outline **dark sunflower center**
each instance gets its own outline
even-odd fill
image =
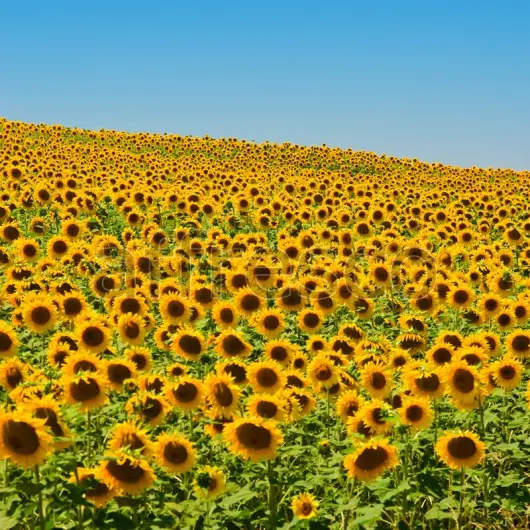
[[[320,319],[318,315],[314,313],[308,313],[303,316],[303,321],[306,326],[307,327],[311,329],[316,327],[320,323]]]
[[[453,458],[460,459],[467,459],[473,456],[476,452],[477,448],[475,442],[471,438],[464,436],[460,436],[451,439],[448,443],[447,447],[448,451]]]
[[[206,305],[212,302],[214,298],[214,294],[213,294],[212,290],[206,287],[203,287],[198,289],[195,293],[194,297],[197,302],[203,305]]]
[[[225,324],[231,324],[234,320],[234,314],[231,308],[222,308],[220,312],[220,317],[221,321]]]
[[[158,417],[162,411],[162,405],[159,400],[154,398],[148,397],[144,402],[142,408],[142,412],[145,417],[149,419],[153,419]]]
[[[434,361],[438,364],[445,364],[451,361],[452,357],[452,355],[451,351],[446,348],[442,347],[439,347],[434,351],[433,356]]]
[[[83,331],[82,336],[82,341],[90,347],[98,347],[103,343],[104,339],[104,335],[103,331],[99,328],[95,326],[89,326]]]
[[[182,444],[172,441],[165,445],[163,453],[164,459],[168,461],[172,464],[177,465],[183,464],[188,459],[188,453],[186,448]]]
[[[123,300],[120,305],[120,309],[122,314],[128,313],[137,314],[140,312],[141,308],[140,302],[137,299],[133,298],[128,298],[124,300]]]
[[[127,323],[124,330],[125,334],[129,339],[133,339],[133,340],[139,337],[140,333],[140,326],[135,322],[127,322]]]
[[[455,372],[453,376],[453,384],[459,391],[463,393],[467,393],[471,392],[474,388],[475,383],[475,379],[472,373],[467,370],[463,368],[458,368]]]
[[[74,373],[78,373],[84,371],[91,372],[95,372],[97,369],[94,363],[88,360],[82,360],[75,363],[73,369]]]
[[[371,383],[373,388],[377,390],[382,390],[386,385],[386,377],[380,372],[376,372],[371,375]]]
[[[214,385],[214,395],[216,400],[220,406],[225,407],[229,407],[233,402],[233,396],[232,392],[226,383],[221,382]]]
[[[179,345],[182,350],[186,353],[192,355],[200,355],[202,348],[200,340],[196,337],[192,335],[184,335],[179,338]]]
[[[10,388],[16,388],[23,380],[23,376],[19,369],[14,367],[12,367],[7,370],[6,377],[7,382]]]
[[[406,408],[406,416],[409,421],[414,423],[420,421],[423,417],[423,408],[417,405],[412,405]]]
[[[139,466],[135,466],[128,458],[122,464],[115,460],[112,460],[107,463],[107,470],[112,476],[120,482],[131,484],[139,483],[143,478],[146,472]]]
[[[24,422],[19,422],[10,420],[4,424],[2,432],[2,440],[5,446],[12,452],[23,455],[33,455],[38,449],[40,444],[38,436],[34,428],[30,425]]]
[[[431,309],[433,305],[433,303],[432,299],[430,295],[428,295],[417,298],[416,302],[416,306],[421,310],[425,311]]]
[[[193,384],[189,382],[185,382],[180,384],[172,391],[175,398],[178,402],[187,403],[191,403],[196,397],[198,393],[197,387]]]
[[[516,375],[516,371],[514,367],[512,366],[506,365],[508,366],[503,366],[499,371],[501,378],[505,380],[509,380],[513,379]]]
[[[271,349],[271,358],[277,361],[281,362],[288,358],[288,352],[285,347],[281,346],[276,346]]]
[[[364,471],[371,471],[376,469],[385,464],[388,458],[388,453],[384,448],[380,447],[372,448],[374,447],[370,447],[363,450],[362,452],[357,458],[355,462],[356,467],[357,467]]]
[[[291,288],[287,288],[282,294],[282,300],[284,304],[288,307],[292,307],[297,306],[302,303],[302,296],[300,292],[296,289]]]
[[[46,324],[50,321],[51,317],[51,313],[48,308],[43,306],[35,307],[31,312],[31,320],[36,324],[41,326]]]
[[[246,371],[244,367],[237,364],[229,364],[224,367],[224,372],[233,377],[236,383],[240,383],[244,381],[246,377]]]
[[[436,374],[431,374],[424,377],[416,378],[415,381],[416,384],[419,389],[425,392],[436,392],[440,385],[440,380]]]
[[[234,335],[229,335],[224,337],[222,342],[222,346],[225,353],[232,356],[236,356],[239,355],[245,351],[245,345],[243,341],[238,337]]]
[[[63,301],[63,306],[65,313],[69,316],[76,315],[80,313],[82,309],[82,305],[81,301],[77,298],[68,298]]]
[[[271,446],[272,438],[271,432],[267,428],[250,423],[242,423],[236,430],[236,435],[239,442],[246,448],[253,450],[261,450],[266,449]]]
[[[303,515],[307,516],[311,514],[313,509],[311,504],[308,502],[304,502],[301,507],[301,510],[300,510]]]
[[[87,401],[95,398],[99,395],[101,391],[99,385],[94,379],[90,378],[87,380],[82,379],[75,382],[70,383],[70,393],[75,400],[79,402]]]
[[[112,364],[108,366],[107,373],[110,381],[115,384],[121,384],[127,379],[131,377],[131,371],[126,365],[118,364]]]
[[[512,341],[512,348],[516,351],[521,352],[527,352],[530,346],[530,338],[524,335],[517,335]]]
[[[263,321],[263,325],[267,330],[271,331],[276,330],[279,326],[280,325],[280,321],[278,317],[274,315],[267,315],[264,319]]]
[[[259,297],[253,294],[247,294],[242,297],[241,302],[241,307],[246,311],[253,312],[260,308],[260,301]]]

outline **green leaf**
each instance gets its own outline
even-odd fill
[[[359,525],[371,523],[380,517],[382,513],[384,508],[384,504],[378,504],[361,509],[357,511],[358,515],[351,524],[353,525]]]
[[[9,516],[4,513],[0,513],[0,528],[3,530],[9,530],[13,528],[18,524],[17,520]]]

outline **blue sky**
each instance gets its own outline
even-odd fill
[[[530,1],[428,1],[274,2],[131,2],[95,2],[4,2],[0,8],[0,115],[9,119],[89,128],[237,137],[251,140],[330,145],[455,164],[530,169]]]

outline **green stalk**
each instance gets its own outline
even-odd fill
[[[276,500],[276,493],[275,488],[273,484],[273,465],[271,460],[267,460],[267,471],[269,483],[268,503],[269,507],[269,524],[270,530],[276,530],[277,509]]]
[[[44,510],[42,489],[39,488],[38,497],[38,504],[39,524],[41,530],[45,530]],[[35,474],[36,484],[40,487],[40,476],[39,467],[35,465]]]

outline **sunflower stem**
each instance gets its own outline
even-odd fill
[[[329,442],[330,434],[330,427],[331,423],[330,412],[330,396],[329,387],[327,390],[327,406],[326,415],[327,435],[327,439]]]
[[[460,485],[460,497],[458,514],[457,523],[457,528],[461,529],[461,521],[463,509],[464,500],[465,492],[465,470],[462,466],[461,470]]]
[[[189,413],[189,434],[190,440],[191,440],[193,433],[193,415],[191,411]]]
[[[38,507],[39,521],[40,529],[43,530],[45,529],[44,511],[43,502],[43,495],[42,490],[40,487],[40,477],[39,466],[35,466],[35,475],[36,483],[39,488],[38,495]]]
[[[437,399],[433,399],[434,415],[434,446],[436,447],[438,439],[438,403]]]
[[[91,465],[92,459],[91,435],[91,414],[90,410],[87,410],[87,447],[88,459],[89,465]]]
[[[273,482],[273,464],[271,460],[267,460],[267,471],[269,483],[269,492],[268,496],[269,512],[269,524],[270,530],[276,530],[276,521],[277,511],[275,489]]]

